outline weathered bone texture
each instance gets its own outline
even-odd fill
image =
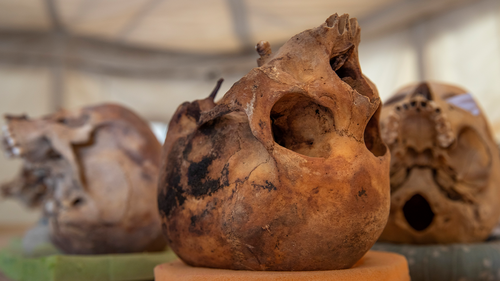
[[[166,242],[161,231],[161,223],[156,204],[156,185],[161,152],[161,146],[145,122],[129,110],[117,105],[108,104],[92,107],[88,107],[72,112],[63,111],[38,119],[30,119],[25,116],[6,116],[7,125],[4,129],[4,146],[8,154],[24,159],[22,171],[12,182],[2,185],[4,194],[18,197],[31,206],[44,205],[44,213],[50,220],[51,240],[66,253],[81,254],[95,254],[152,251],[164,250]]]
[[[389,147],[392,155],[391,166],[391,211],[389,220],[380,240],[404,243],[451,243],[484,241],[498,221],[500,214],[500,176],[499,151],[493,139],[487,120],[470,94],[460,88],[440,83],[426,82],[405,87],[388,100],[382,111],[381,120],[382,137]]]
[[[334,14],[318,27],[293,36],[278,52],[272,53],[268,42],[260,42],[256,47],[261,56],[258,61],[259,67],[252,70],[232,87],[218,103],[213,102],[213,94],[207,99],[181,104],[171,121],[163,150],[163,161],[159,179],[158,200],[164,231],[169,244],[179,257],[190,265],[219,268],[254,270],[324,270],[348,268],[361,258],[378,238],[387,220],[390,204],[389,172],[390,156],[380,137],[378,123],[381,104],[376,87],[362,75],[358,60],[359,28],[356,20]]]

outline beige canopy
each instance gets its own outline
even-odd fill
[[[379,25],[391,23],[386,16],[397,17],[402,13],[405,17],[403,24],[410,23],[422,14],[438,12],[444,8],[470,1],[452,1],[448,0],[434,1],[372,0],[240,0],[190,0],[186,1],[160,0],[108,0],[104,1],[88,0],[2,0],[0,4],[0,28],[12,31],[28,31],[49,32],[57,30],[63,30],[74,36],[82,36],[104,40],[110,42],[184,53],[220,54],[237,53],[252,47],[259,40],[266,39],[274,43],[282,43],[292,35],[317,25],[333,13],[347,13],[370,25],[374,22]],[[392,20],[392,24],[401,24],[400,20]],[[390,13],[382,17],[381,12]]]

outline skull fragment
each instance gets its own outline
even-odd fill
[[[382,137],[389,146],[392,155],[391,166],[391,212],[389,220],[380,240],[404,243],[451,243],[484,241],[498,221],[500,214],[500,177],[498,149],[493,139],[487,120],[470,94],[460,88],[444,84],[428,82],[405,87],[388,100],[382,111],[381,123]]]
[[[272,53],[268,42],[261,41],[257,46],[259,67],[252,70],[232,87],[218,103],[213,102],[215,92],[206,99],[182,104],[172,118],[164,147],[158,190],[158,202],[168,243],[180,258],[190,265],[231,269],[270,270],[324,270],[349,268],[364,255],[378,238],[387,220],[390,205],[389,178],[390,156],[380,137],[378,123],[381,104],[376,87],[361,74],[357,51],[361,31],[356,20],[334,14],[318,27],[301,33],[291,38],[277,53]]]
[[[3,185],[2,190],[4,194],[20,198],[30,206],[44,205],[44,215],[49,218],[51,240],[64,252],[75,254],[95,254],[152,251],[163,250],[166,243],[161,231],[161,225],[156,204],[156,184],[160,159],[161,147],[146,123],[131,111],[120,106],[107,104],[69,112],[63,111],[38,119],[30,119],[25,116],[7,116],[3,136],[4,148],[9,155],[21,157],[24,161],[21,173],[12,181]]]

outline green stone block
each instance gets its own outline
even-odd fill
[[[465,243],[429,245],[396,244],[390,243],[376,243],[371,250],[385,251],[392,252],[404,255],[408,262],[411,279],[413,281],[439,281],[444,280],[448,281],[475,280],[500,280],[500,240],[495,240],[479,243]]]
[[[22,248],[20,240],[15,240],[6,248],[0,251],[0,269],[9,279],[20,281],[30,281],[34,280],[45,281],[86,281],[90,280],[97,281],[119,281],[154,280],[154,274],[153,270],[156,265],[177,259],[176,255],[170,250],[164,252],[150,253],[117,254],[105,255],[65,255],[56,253],[52,245],[42,247],[41,251],[52,253],[51,255],[41,257],[39,252],[34,254],[35,257],[25,257],[22,252]]]

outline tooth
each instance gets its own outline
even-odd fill
[[[12,149],[12,153],[17,156],[20,156],[22,152],[21,148],[20,148],[16,146],[17,147],[13,147]]]
[[[343,14],[343,15],[339,17],[338,22],[338,30],[340,35],[344,34],[348,27],[348,19],[349,15],[347,14]]]
[[[55,203],[51,200],[46,203],[44,207],[45,207],[45,211],[50,214],[54,213],[55,209]]]
[[[16,143],[13,138],[12,138],[9,136],[5,136],[6,142],[7,140],[8,145],[13,146],[17,145],[16,144]]]
[[[3,125],[2,128],[3,133],[6,137],[10,137],[11,136],[9,128],[7,125]]]
[[[336,13],[332,15],[326,20],[326,22],[328,27],[332,27],[337,23],[338,19],[338,14]]]
[[[354,37],[356,34],[358,27],[358,23],[356,18],[351,18],[349,19],[351,30],[351,35]]]

